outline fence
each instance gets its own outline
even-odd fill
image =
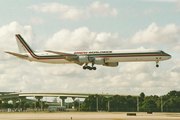
[[[139,111],[137,111],[137,108],[110,108],[110,112],[161,112],[161,108],[139,108]],[[163,108],[163,112],[180,112],[180,108]],[[97,108],[88,108],[90,109],[86,108],[88,109],[82,109],[79,111],[97,111]],[[108,108],[98,108],[98,111],[108,111]]]
[[[5,109],[0,109],[0,113],[5,112],[39,112],[48,111],[48,109],[42,109],[44,110],[36,109],[29,109],[29,108],[25,110],[26,109],[18,108],[20,109],[16,108],[3,108]]]
[[[49,109],[39,110],[41,109],[36,110],[38,109],[30,109],[24,110],[20,109],[16,109],[10,108],[12,109],[0,109],[0,113],[5,112],[47,112],[48,110]],[[137,108],[110,108],[110,111],[108,112],[137,112]],[[139,108],[139,112],[161,112],[161,109],[159,108]],[[163,108],[163,112],[180,112],[180,108]],[[88,109],[80,109],[80,111],[89,112],[92,112],[97,111],[97,108],[90,108]],[[106,111],[107,113],[108,109],[109,108],[98,108],[98,111],[103,111],[101,112]],[[69,109],[63,112],[65,112],[74,111],[72,112],[79,111],[78,109],[77,109]]]

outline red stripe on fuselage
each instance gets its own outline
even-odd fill
[[[165,54],[164,55],[160,54],[154,54],[152,55],[114,55],[110,56],[112,55],[106,56],[94,56],[97,57],[104,57],[102,58],[109,57],[139,57],[152,56],[170,56]]]

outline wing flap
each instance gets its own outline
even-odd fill
[[[6,51],[4,52],[12,55],[13,55],[17,57],[23,58],[27,58],[28,56],[29,55],[24,55],[17,53]]]

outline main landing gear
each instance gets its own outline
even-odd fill
[[[88,69],[91,70],[96,70],[97,68],[95,66],[94,68],[92,63],[92,67],[88,66],[88,64],[85,64],[83,67],[84,70]]]
[[[156,67],[159,67],[159,63],[158,65],[159,61],[156,61]]]

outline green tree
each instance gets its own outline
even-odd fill
[[[43,110],[48,108],[48,104],[45,104],[45,102],[42,102],[42,104],[40,102],[40,107],[41,109],[41,104],[42,106],[42,110],[45,111]]]
[[[32,104],[31,103],[30,108],[33,109],[34,112],[35,104]]]
[[[36,109],[38,110],[40,107],[40,102],[38,102],[34,103],[36,104]]]
[[[151,111],[155,108],[157,108],[157,106],[156,102],[152,99],[150,99],[146,98],[143,103],[142,109],[143,108],[145,108],[149,111]]]
[[[129,108],[137,108],[137,98],[136,97],[128,96],[125,98],[127,99],[127,103],[126,107]]]
[[[1,106],[3,109],[8,108],[8,103],[3,103],[1,105],[3,106]]]
[[[171,97],[180,97],[180,91],[173,90],[173,91],[168,92],[168,94],[167,95]]]
[[[111,102],[110,101],[111,110],[116,111],[120,111],[118,110],[122,111],[126,109],[127,110],[128,105],[127,101],[128,102],[126,97],[124,96],[115,95],[114,97],[113,95]],[[130,99],[130,96],[129,97]]]
[[[48,104],[44,104],[44,109],[46,109],[50,106]]]
[[[75,108],[78,108],[79,106],[79,102],[75,101],[74,100],[73,104]]]
[[[20,102],[18,108],[22,108],[23,111],[24,102]]]
[[[28,110],[26,109],[30,107],[29,103],[25,103],[23,106],[25,110]]]
[[[8,104],[7,108],[13,108],[13,104]]]
[[[98,108],[99,110],[106,111],[108,107],[107,108],[108,99],[103,96],[99,96],[98,99]]]
[[[13,108],[18,108],[19,104],[20,103],[15,103],[14,105],[13,103]]]
[[[145,97],[145,96],[144,92],[141,92],[140,95],[140,97],[144,99]]]
[[[90,96],[86,98],[82,104],[82,110],[89,111],[96,111],[96,99],[97,95],[96,98],[94,95],[90,95]]]

